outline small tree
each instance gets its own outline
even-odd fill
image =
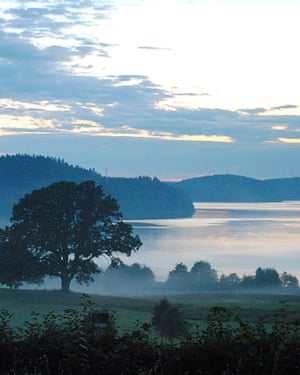
[[[167,338],[172,343],[175,338],[183,337],[187,335],[187,327],[185,322],[182,316],[176,307],[170,304],[168,300],[165,298],[160,301],[160,303],[155,306],[153,313],[152,322],[154,329],[158,332],[162,339]]]
[[[104,194],[101,186],[96,186],[94,181],[88,181],[77,184],[72,182],[59,182],[26,195],[13,207],[12,225],[8,229],[10,242],[23,249],[25,254],[29,252],[41,265],[45,275],[61,278],[61,290],[69,291],[71,281],[75,278],[80,283],[87,283],[93,280],[92,275],[98,272],[98,268],[94,260],[100,256],[107,256],[115,265],[120,262],[118,254],[130,255],[142,245],[138,236],[133,236],[131,226],[123,222],[119,207],[116,200]]]
[[[292,275],[287,273],[288,272],[283,272],[280,277],[281,283],[283,287],[290,289],[296,289],[299,287],[299,283],[297,277],[296,277]]]

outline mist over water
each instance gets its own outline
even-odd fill
[[[217,270],[219,275],[235,272],[241,275],[254,273],[257,267],[275,267],[280,273],[286,271],[300,278],[300,202],[263,203],[195,203],[196,212],[192,218],[184,219],[130,221],[135,233],[141,237],[143,244],[139,251],[128,258],[122,258],[127,264],[138,263],[148,265],[154,272],[157,280],[162,281],[166,279],[169,271],[179,262],[183,262],[190,268],[194,262],[201,260],[207,261]]]
[[[128,265],[136,263],[150,267],[154,273],[156,281],[165,281],[169,273],[177,263],[183,262],[190,269],[195,262],[201,260],[209,262],[213,268],[218,271],[218,276],[235,272],[240,276],[253,274],[258,267],[267,268],[274,268],[281,274],[284,270],[300,279],[300,201],[293,202],[267,203],[195,203],[195,213],[192,218],[182,219],[127,221],[133,226],[134,234],[138,234],[143,242],[143,246],[129,257],[123,256],[122,260]],[[87,286],[72,282],[71,289],[80,292],[103,293],[101,274],[95,277],[95,282]],[[60,281],[56,279],[48,279],[39,288],[54,289],[60,288]],[[97,262],[103,270],[110,265],[107,259],[100,257]],[[37,286],[25,284],[25,288],[37,288]],[[138,293],[138,287],[133,291],[127,288],[129,293]],[[144,290],[141,285],[140,293]],[[106,292],[111,293],[108,287]]]

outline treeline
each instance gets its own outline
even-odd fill
[[[271,323],[267,326],[260,321],[251,324],[241,319],[239,315],[223,307],[215,307],[210,310],[202,329],[192,334],[186,332],[181,339],[177,339],[176,343],[163,343],[159,337],[153,336],[153,328],[161,335],[173,336],[159,328],[164,321],[169,327],[175,322],[178,329],[177,320],[165,318],[177,317],[176,308],[168,305],[166,300],[155,308],[151,322],[137,323],[135,330],[118,335],[113,318],[108,311],[96,312],[91,305],[85,304],[81,312],[70,308],[60,315],[52,312],[40,317],[33,313],[31,318],[22,327],[12,328],[10,322],[11,314],[5,310],[0,311],[0,362],[1,374],[6,375],[46,374],[85,375],[97,374],[110,375],[128,374],[161,375],[189,375],[202,374],[211,375],[228,374],[232,375],[299,374],[300,352],[300,334],[298,322],[287,322],[284,309],[276,315]],[[106,316],[106,324],[98,325],[94,316]]]
[[[291,201],[300,199],[300,177],[276,179],[260,180],[252,178],[227,174],[219,175],[206,176],[183,180],[173,184],[190,195],[193,201],[202,202],[278,202],[287,200]]]
[[[192,201],[188,194],[174,186],[165,183],[156,178],[151,178],[146,176],[142,176],[134,178],[114,178],[102,175],[98,173],[93,169],[87,169],[71,165],[61,159],[41,156],[35,156],[19,154],[15,155],[0,156],[0,223],[8,223],[12,211],[12,207],[25,195],[36,189],[47,186],[53,183],[63,181],[71,181],[77,183],[89,180],[95,181],[97,185],[101,185],[105,193],[117,199],[122,213],[126,219],[166,218],[189,217],[193,215],[194,209]]]
[[[220,292],[249,291],[257,291],[291,293],[299,293],[299,283],[297,277],[285,271],[280,274],[276,269],[258,267],[255,271],[253,275],[244,275],[241,277],[234,273],[218,276],[218,272],[213,268],[209,262],[203,261],[196,261],[190,269],[183,263],[179,263],[169,273],[166,281],[162,282],[156,281],[154,272],[150,267],[136,263],[129,265],[123,263],[117,266],[111,265],[104,269],[94,278],[94,282],[90,287],[93,292],[119,294],[137,294],[151,292],[162,292],[166,291],[179,292],[220,291]],[[6,258],[5,253],[0,253],[0,284],[7,287],[14,288],[18,288],[25,284],[42,284],[41,280],[35,278],[34,268],[30,265],[30,272],[24,270],[28,265],[22,257],[11,259],[11,257]]]
[[[145,291],[149,290],[154,289],[156,284],[154,272],[147,266],[136,263],[130,265],[123,264],[118,267],[114,267],[111,265],[98,276],[98,281],[97,285],[104,291],[111,291],[132,292]]]
[[[244,275],[243,277],[239,277],[235,272],[228,275],[222,274],[219,278],[216,270],[207,262],[203,261],[199,261],[195,263],[189,271],[185,264],[181,263],[177,264],[173,270],[169,272],[168,278],[166,282],[167,287],[171,289],[185,291],[217,290],[222,291],[249,290],[263,290],[282,289],[285,291],[297,291],[299,285],[296,277],[286,272],[279,274],[277,270],[273,268],[257,268],[254,275]]]
[[[218,272],[207,262],[203,261],[199,261],[194,263],[190,270],[184,263],[179,263],[169,273],[166,282],[156,282],[154,273],[149,267],[135,263],[131,265],[123,264],[117,268],[110,266],[99,275],[96,280],[96,291],[116,293],[142,293],[154,291],[190,292],[207,291],[233,292],[234,291],[258,291],[290,293],[295,293],[299,292],[299,285],[297,277],[289,273],[285,272],[279,273],[275,268],[266,268],[258,267],[253,275],[244,275],[241,277],[234,273],[228,275],[222,274],[218,277]]]

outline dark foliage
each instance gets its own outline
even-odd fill
[[[207,176],[185,180],[173,184],[190,195],[194,201],[201,202],[274,202],[286,200],[300,200],[300,178],[271,179],[269,180],[259,180],[242,176],[225,174],[223,175],[219,175]]]
[[[45,270],[40,261],[34,257],[30,251],[24,250],[23,246],[19,243],[14,241],[11,237],[9,229],[0,229],[0,283],[14,289],[20,287],[24,282],[31,283],[41,283],[44,276]]]
[[[172,344],[174,339],[179,338],[185,337],[188,333],[187,326],[184,319],[182,315],[179,311],[176,306],[170,304],[168,300],[164,297],[155,307],[153,313],[152,320],[152,324],[154,328],[159,334],[162,339],[167,338]]]
[[[167,284],[168,288],[180,291],[189,290],[191,282],[190,274],[187,267],[184,263],[180,262],[182,263],[177,264],[174,269],[170,271],[168,275]]]
[[[143,177],[133,178],[116,178],[104,177],[92,169],[86,169],[70,165],[60,159],[56,159],[48,157],[23,155],[16,155],[12,156],[0,156],[0,221],[7,222],[11,214],[13,204],[17,203],[20,198],[33,190],[48,186],[53,183],[61,181],[71,181],[77,183],[88,180],[92,180],[103,187],[105,194],[110,195],[117,199],[124,217],[128,219],[149,218],[161,218],[184,217],[192,216],[194,210],[191,198],[185,193],[178,189],[160,181],[156,178]]]
[[[153,288],[155,283],[155,279],[153,271],[147,266],[142,266],[137,263],[130,265],[122,264],[117,267],[113,267],[111,264],[103,273],[101,278],[100,276],[101,286],[104,290],[124,292],[128,293],[135,292],[144,291],[144,292]]]
[[[89,375],[96,374],[113,375],[152,374],[169,375],[196,374],[217,375],[224,374],[233,375],[300,374],[300,334],[298,325],[285,321],[285,306],[275,318],[272,327],[267,329],[261,322],[251,325],[241,320],[239,316],[224,307],[215,307],[210,310],[205,330],[193,337],[188,337],[175,345],[163,344],[149,338],[149,324],[142,324],[135,330],[119,336],[113,327],[100,331],[95,328],[90,318],[94,307],[86,299],[82,311],[66,310],[61,316],[51,312],[44,316],[33,315],[22,329],[12,330],[10,326],[11,315],[3,309],[0,313],[0,366],[2,375],[53,374],[78,374]]]
[[[141,242],[138,236],[132,236],[132,227],[121,220],[121,214],[116,200],[104,194],[102,188],[91,181],[86,181],[78,184],[71,182],[63,182],[55,183],[47,187],[36,190],[26,195],[14,206],[11,226],[6,228],[7,237],[2,236],[0,246],[6,246],[9,251],[8,255],[20,250],[21,263],[31,256],[33,263],[28,272],[30,277],[30,270],[34,269],[35,264],[40,264],[42,272],[46,275],[61,278],[62,290],[69,290],[70,282],[75,278],[80,283],[87,283],[93,280],[92,276],[99,271],[94,259],[100,256],[105,256],[114,263],[119,263],[118,254],[124,254],[129,255],[141,246]],[[11,260],[13,255],[6,257]],[[13,269],[13,261],[11,267],[8,271]]]
[[[255,282],[257,287],[263,287],[275,288],[280,287],[281,283],[278,272],[275,269],[269,268],[262,269],[260,266],[256,271],[255,278]]]
[[[192,280],[193,285],[196,290],[200,288],[208,288],[214,286],[217,282],[217,272],[211,267],[210,263],[203,261],[197,261],[199,262],[195,262],[190,271],[190,275]]]
[[[283,272],[280,278],[281,284],[284,288],[293,289],[291,290],[295,289],[295,290],[297,289],[299,285],[298,280],[295,276],[292,275],[287,273],[288,272]]]
[[[215,288],[218,282],[217,273],[211,266],[209,262],[203,261],[196,261],[189,272],[186,265],[182,263],[177,264],[174,270],[170,271],[168,276],[167,285],[169,288],[177,290],[187,290],[191,291],[200,290],[209,290]]]
[[[298,291],[298,279],[294,276],[284,271],[281,275],[273,268],[257,268],[254,275],[244,275],[241,279],[235,272],[228,275],[222,274],[220,278],[218,278],[217,271],[207,262],[203,261],[195,262],[190,271],[185,264],[181,263],[177,264],[174,269],[169,272],[168,278],[165,284],[166,288],[175,291],[183,291],[187,292],[194,291],[238,291],[240,290],[268,292],[277,291],[281,291],[285,293],[293,293]]]

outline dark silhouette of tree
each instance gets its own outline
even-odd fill
[[[257,286],[255,278],[255,276],[251,275],[244,275],[241,281],[241,287],[245,289],[249,289],[256,288]]]
[[[14,243],[9,236],[10,232],[6,228],[5,230],[1,229],[0,232],[0,284],[16,289],[21,286],[24,282],[31,283],[41,283],[44,275],[43,268],[38,260],[27,250],[21,247],[19,243]]]
[[[235,289],[239,287],[241,283],[241,280],[236,273],[232,273],[226,276],[225,274],[221,275],[219,282],[219,284],[222,289],[231,290]]]
[[[135,292],[141,289],[145,290],[154,286],[155,280],[154,274],[150,267],[145,266],[141,266],[139,263],[135,263],[131,265],[122,264],[118,267],[114,267],[110,265],[103,273],[102,282],[105,288],[112,290],[119,290],[123,291],[134,290]]]
[[[294,289],[298,288],[299,284],[297,277],[296,277],[292,275],[287,273],[288,272],[283,272],[280,277],[281,285],[286,288],[293,289]]]
[[[186,336],[188,332],[187,327],[185,321],[180,313],[176,307],[170,304],[168,300],[165,298],[160,301],[160,302],[154,309],[152,319],[152,324],[155,330],[158,332],[162,339],[167,338],[172,344],[174,339]]]
[[[131,280],[135,282],[140,282],[144,281],[149,282],[153,282],[154,280],[154,274],[152,270],[148,267],[146,266],[142,266],[138,263],[134,263],[134,264],[127,266],[129,265],[125,265],[122,269],[124,276]]]
[[[257,287],[269,288],[273,288],[280,287],[281,283],[278,272],[275,269],[271,268],[264,268],[259,267],[256,271],[255,276],[255,282]]]
[[[181,262],[181,263],[177,264],[173,270],[169,272],[167,282],[168,287],[178,290],[183,290],[189,287],[190,285],[190,274],[189,274],[187,266]]]
[[[190,272],[191,279],[193,280],[194,287],[197,289],[202,289],[209,288],[211,287],[217,283],[217,274],[216,270],[214,270],[208,262],[202,261],[197,261],[199,262],[195,262]]]
[[[25,195],[13,209],[12,224],[9,230],[12,241],[31,253],[41,264],[46,275],[61,278],[61,290],[69,291],[71,281],[75,278],[80,283],[87,283],[94,280],[92,275],[99,271],[94,259],[100,256],[107,256],[115,265],[120,262],[118,255],[123,254],[130,255],[142,245],[138,236],[133,236],[131,226],[123,222],[121,214],[116,200],[104,194],[101,186],[96,186],[94,181],[86,181],[78,184],[71,182],[59,182]]]
[[[255,272],[255,276],[244,276],[241,281],[241,287],[248,289],[260,288],[267,289],[273,288],[277,288],[281,287],[282,284],[278,273],[275,269],[271,268],[264,268],[258,267]]]

